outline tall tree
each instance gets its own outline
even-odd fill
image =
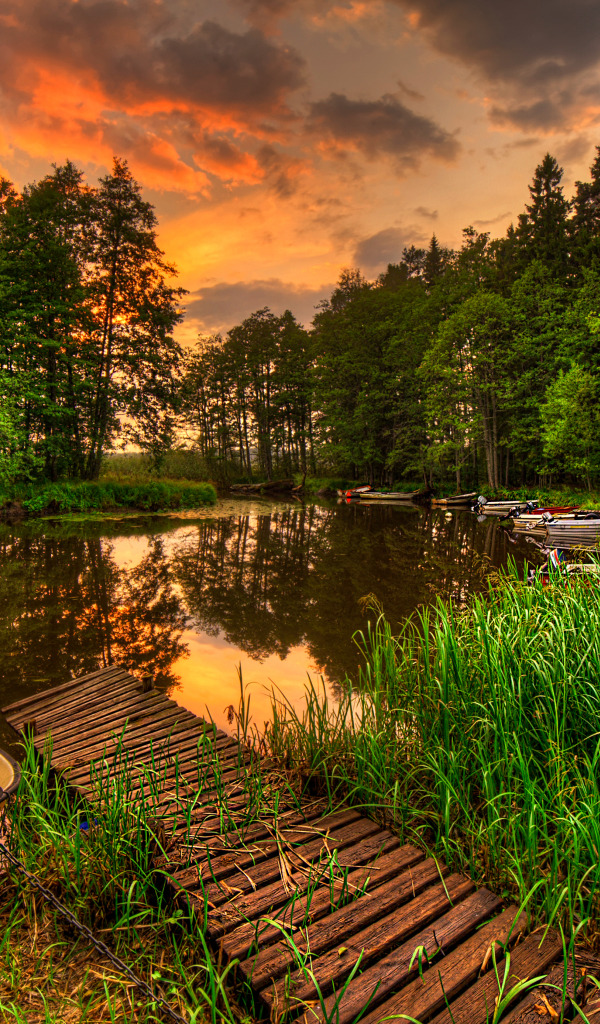
[[[563,194],[562,180],[563,172],[556,159],[548,152],[536,169],[532,183],[529,187],[531,202],[526,205],[526,213],[519,217],[518,237],[528,260],[539,260],[556,275],[566,277],[568,269],[568,255],[569,251],[567,227],[567,220],[570,204]]]
[[[177,372],[180,366],[181,350],[171,334],[183,317],[176,303],[185,291],[168,283],[176,269],[165,260],[156,238],[157,221],[152,205],[142,199],[140,186],[133,178],[125,161],[115,159],[112,172],[102,179],[92,198],[92,226],[88,241],[87,285],[94,314],[93,338],[95,361],[92,375],[93,387],[90,412],[91,431],[85,474],[92,479],[98,475],[103,449],[119,429],[118,414],[124,412],[132,418],[126,433],[143,448],[155,450],[157,431],[163,433],[163,446],[173,436],[173,411],[177,397]]]

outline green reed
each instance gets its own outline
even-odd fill
[[[396,636],[382,615],[356,638],[365,660],[356,687],[348,685],[337,702],[311,682],[305,708],[300,714],[278,697],[266,738],[271,752],[304,778],[306,787],[326,792],[333,803],[343,796],[393,826],[404,840],[420,842],[495,890],[524,899],[533,889],[532,906],[536,914],[600,945],[600,598],[598,587],[576,579],[567,587],[526,586],[512,567],[503,578],[492,581],[488,593],[474,598],[466,611],[441,601],[433,612],[421,611]]]

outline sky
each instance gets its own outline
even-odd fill
[[[0,173],[20,187],[45,175],[53,164],[73,160],[93,183],[110,169],[113,155],[125,158],[159,217],[159,243],[180,271],[179,283],[189,290],[181,341],[225,330],[265,305],[278,314],[289,308],[308,325],[320,300],[331,293],[342,267],[358,266],[370,280],[401,257],[404,245],[426,245],[434,232],[442,245],[457,246],[466,225],[500,236],[523,209],[536,165],[549,150],[564,168],[565,191],[570,197],[575,180],[586,180],[600,137],[600,4],[593,0],[371,0],[2,0],[0,7]]]

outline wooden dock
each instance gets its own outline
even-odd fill
[[[174,900],[186,900],[196,909],[210,940],[225,958],[237,960],[240,979],[249,982],[271,1020],[351,1024],[363,1009],[362,1024],[374,1024],[403,1015],[426,1024],[551,1023],[545,993],[537,991],[518,1005],[502,1003],[517,981],[543,976],[561,959],[562,941],[555,930],[530,932],[526,916],[488,890],[432,859],[348,806],[328,813],[319,803],[255,810],[252,793],[253,755],[234,739],[115,665],[2,708],[10,724],[22,735],[30,732],[40,753],[52,742],[51,762],[79,791],[91,793],[100,782],[123,777],[134,794],[149,801],[164,820],[169,850],[160,865],[168,874]]]

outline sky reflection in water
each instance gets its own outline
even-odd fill
[[[361,600],[375,594],[393,625],[403,621],[419,604],[430,603],[439,592],[463,604],[473,590],[481,588],[487,565],[503,566],[511,553],[521,567],[525,558],[541,562],[541,552],[524,538],[512,538],[494,520],[481,523],[467,511],[451,514],[398,505],[305,505],[242,500],[223,502],[196,520],[168,518],[33,522],[0,525],[0,702],[4,704],[115,660],[138,672],[151,671],[158,685],[193,712],[204,715],[207,707],[219,726],[226,725],[226,707],[239,701],[238,665],[251,688],[254,719],[261,725],[270,712],[269,686],[275,683],[294,703],[301,700],[308,672],[316,681],[322,673],[328,686],[357,670],[360,658],[351,636],[367,623]]]

